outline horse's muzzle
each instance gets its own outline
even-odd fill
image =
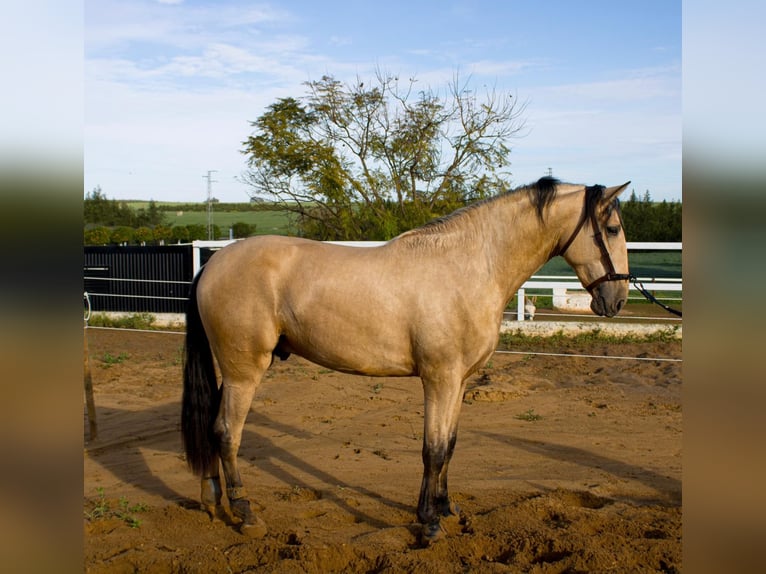
[[[626,300],[622,298],[607,303],[605,298],[599,294],[593,294],[590,307],[592,311],[599,316],[613,317],[619,313],[619,312],[624,306]]]

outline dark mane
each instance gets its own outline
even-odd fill
[[[561,182],[557,179],[549,176],[544,176],[536,182],[521,189],[525,189],[529,193],[531,202],[535,206],[539,219],[542,220],[545,208],[551,204],[556,194],[556,186]]]

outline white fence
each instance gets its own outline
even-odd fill
[[[516,320],[525,321],[525,312],[524,306],[527,289],[550,290],[554,295],[572,291],[586,293],[582,285],[575,275],[569,276],[534,276],[524,283],[517,293],[517,303]],[[679,292],[679,300],[682,290],[682,280],[676,278],[639,276],[638,279],[648,291]],[[649,251],[682,251],[682,242],[627,242],[628,251],[634,250]],[[200,267],[200,248],[219,249],[237,240],[220,240],[216,241],[193,241],[193,267],[195,276]],[[373,247],[382,245],[386,242],[378,241],[331,241],[330,243],[358,247]],[[630,288],[632,292],[637,293],[637,289],[631,283]]]

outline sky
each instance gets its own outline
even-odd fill
[[[306,83],[328,74],[343,82],[375,78],[375,69],[417,80],[419,86],[443,92],[456,73],[479,93],[488,87],[526,103],[524,136],[511,141],[511,186],[529,183],[548,173],[568,182],[615,185],[631,180],[631,189],[641,196],[648,190],[653,200],[680,201],[682,128],[681,1],[665,0],[637,2],[592,1],[390,1],[386,2],[291,0],[269,3],[233,0],[86,0],[84,7],[84,194],[99,186],[108,198],[195,202],[207,200],[207,172],[212,169],[212,193],[222,202],[247,202],[252,190],[240,180],[247,167],[241,144],[254,132],[251,125],[277,98],[306,96]]]

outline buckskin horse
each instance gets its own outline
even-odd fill
[[[292,352],[328,369],[370,376],[420,376],[424,395],[423,477],[416,511],[425,545],[443,536],[442,518],[458,513],[448,496],[448,466],[456,443],[459,415],[467,377],[484,365],[496,348],[504,308],[521,285],[549,259],[561,254],[592,297],[591,309],[598,315],[612,317],[618,313],[627,299],[629,278],[626,242],[617,197],[630,183],[612,187],[567,184],[546,176],[537,182],[470,205],[440,219],[404,233],[379,246],[366,248],[337,245],[293,237],[261,236],[234,243],[214,254],[192,282],[187,314],[182,411],[182,436],[188,466],[201,477],[201,504],[214,517],[223,513],[219,467],[222,463],[229,506],[243,533],[260,538],[266,534],[266,524],[252,510],[238,469],[237,458],[245,420],[258,385],[276,356],[285,360]],[[213,356],[222,375],[219,385]]]

